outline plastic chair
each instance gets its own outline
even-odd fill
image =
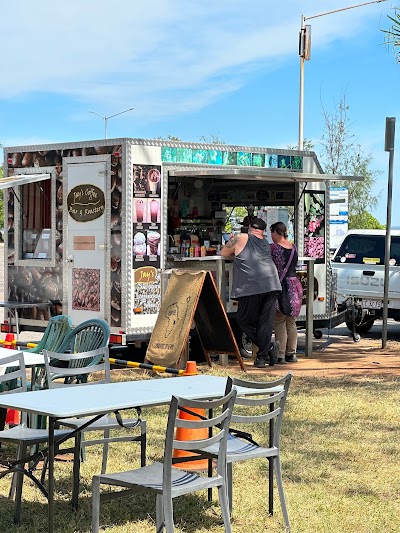
[[[62,354],[43,350],[47,380],[49,388],[53,388],[69,386],[92,385],[111,382],[111,376],[108,347],[102,347],[95,350],[79,353],[80,367],[72,367],[68,364],[76,359],[76,354]],[[105,415],[83,429],[83,433],[95,431],[104,431],[104,437],[100,439],[86,440],[82,437],[82,432],[78,433],[77,442],[81,449],[98,444],[103,444],[102,473],[106,472],[109,443],[132,441],[139,442],[141,446],[141,466],[146,465],[146,421],[141,419],[139,415],[137,419],[127,418],[117,418]],[[62,419],[59,424],[72,429],[79,429],[89,422],[93,417]],[[122,436],[110,437],[110,431],[118,429],[132,430],[138,427],[140,428],[140,435],[130,434]],[[79,376],[87,376],[88,372],[92,373],[105,372],[105,378],[82,383]],[[74,482],[74,506],[77,507],[77,497],[79,489],[79,464],[77,478]],[[58,365],[61,362],[67,363],[68,367],[53,366],[55,361]],[[68,382],[67,377],[78,378],[75,383]],[[97,363],[92,361],[102,361]]]
[[[164,458],[163,463],[157,462],[142,468],[114,474],[104,474],[93,477],[92,491],[93,495],[92,514],[92,533],[97,533],[99,529],[100,501],[117,498],[127,494],[143,492],[151,492],[157,494],[156,507],[156,532],[161,533],[165,527],[167,533],[172,533],[174,529],[173,516],[173,498],[186,494],[212,487],[218,487],[219,498],[226,533],[231,533],[231,529],[226,487],[226,446],[230,419],[236,393],[235,389],[221,399],[208,401],[199,401],[172,397],[169,412],[164,449]],[[210,477],[193,472],[186,471],[172,466],[173,450],[177,449],[191,450],[204,444],[209,445],[216,444],[219,448],[219,453],[216,473]],[[176,428],[200,429],[205,428],[218,431],[215,435],[205,439],[192,441],[179,441],[174,439],[174,433]],[[211,419],[185,420],[178,417],[179,409],[182,407],[208,410],[219,408],[222,412]],[[123,487],[127,490],[122,491],[100,494],[100,488],[101,484]]]
[[[12,465],[12,462],[7,462],[8,469],[0,473],[0,479],[10,473],[14,474],[10,492],[10,498],[15,491],[14,523],[20,524],[21,503],[22,493],[23,479],[25,475],[35,482],[38,487],[47,498],[47,494],[44,488],[33,475],[31,467],[26,468],[23,458],[28,456],[28,448],[48,442],[48,432],[44,429],[32,429],[27,426],[27,413],[22,411],[21,420],[21,424],[10,429],[0,431],[0,442],[18,444],[17,462],[22,460],[22,463]],[[13,371],[0,376],[0,385],[4,391],[4,384],[12,380],[15,387],[11,390],[2,392],[2,394],[14,394],[27,391],[26,372],[23,354],[19,352],[2,359],[2,364],[6,364],[13,363]],[[61,438],[68,434],[68,430],[57,430],[55,433],[56,440]]]
[[[282,478],[280,455],[280,440],[282,420],[292,374],[288,373],[282,378],[268,382],[255,382],[234,378],[228,380],[227,391],[233,386],[245,388],[259,389],[261,394],[249,396],[238,396],[235,403],[234,412],[231,419],[231,424],[265,424],[264,436],[269,437],[271,426],[273,430],[273,441],[261,445],[252,440],[251,434],[240,431],[231,428],[227,443],[227,478],[229,508],[232,512],[232,499],[233,495],[232,478],[232,464],[236,462],[259,458],[268,458],[273,469],[277,483],[280,501],[286,529],[290,529],[289,519],[285,499]],[[211,458],[217,458],[219,451],[218,446],[214,445],[208,448],[203,447],[196,450],[206,454]],[[281,385],[284,387],[281,392],[271,394],[270,389]],[[237,406],[244,406],[244,414],[238,412]]]
[[[24,350],[24,351],[35,353],[41,353],[45,349],[55,351],[60,347],[66,336],[72,329],[72,321],[70,317],[66,315],[56,315],[58,316],[51,317],[42,338],[34,348]]]
[[[23,350],[32,353],[41,353],[45,349],[53,351],[57,351],[68,334],[72,329],[72,321],[70,317],[66,315],[56,315],[58,316],[51,317],[41,339],[37,345],[34,348]],[[44,372],[42,367],[36,370],[34,378],[34,383],[28,383],[28,389],[37,386],[41,389],[44,385]],[[38,421],[37,423],[40,427],[45,426],[45,422],[43,422],[41,417],[38,417]]]
[[[97,365],[101,360],[101,354],[89,362],[86,358],[82,359],[76,356],[82,352],[87,352],[108,346],[110,335],[110,329],[106,321],[102,319],[90,319],[78,325],[69,332],[59,347],[55,350],[47,350],[56,353],[70,353],[76,355],[68,360],[68,364],[70,368],[77,368],[83,366]],[[76,375],[79,382],[87,382],[87,374],[77,373]],[[66,379],[69,382],[73,381],[74,377],[71,373]],[[57,359],[56,354],[53,359]],[[54,361],[52,365],[56,366]]]

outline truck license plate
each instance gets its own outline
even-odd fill
[[[372,300],[362,300],[362,307],[365,309],[381,309],[382,307],[382,301]]]

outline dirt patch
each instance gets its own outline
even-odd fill
[[[360,377],[376,377],[383,376],[400,378],[400,341],[394,340],[388,340],[386,347],[382,349],[382,339],[362,338],[357,344],[351,337],[335,336],[326,341],[314,341],[312,355],[305,358],[301,339],[299,339],[299,345],[298,362],[292,363],[278,364],[272,367],[268,366],[262,370],[254,368],[252,360],[244,360],[246,371],[250,374],[268,373],[274,375],[279,375],[290,370],[295,376]],[[228,367],[240,371],[239,365],[231,359]]]

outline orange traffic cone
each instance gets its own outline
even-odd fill
[[[181,441],[198,440],[208,438],[208,429],[206,428],[193,429],[185,428],[176,428],[175,440]],[[208,459],[201,459],[199,460],[194,460],[186,462],[182,462],[174,464],[174,467],[181,468],[187,470],[206,470],[208,467]],[[178,417],[185,420],[199,420],[199,417],[194,415],[199,413],[200,417],[205,417],[205,410],[191,407],[187,409],[194,413],[193,415],[180,410]],[[189,376],[198,375],[197,367],[195,361],[187,361],[184,376]],[[183,458],[191,456],[196,456],[196,454],[185,450],[174,449],[173,454],[173,458]]]
[[[8,424],[11,428],[20,424],[20,412],[13,409],[9,409],[7,410],[6,419],[6,424]]]
[[[20,412],[13,409],[9,409],[7,410],[6,419],[6,424],[7,424],[11,427],[18,425],[20,422]],[[8,349],[14,349],[15,345],[13,341],[15,340],[14,334],[12,333],[7,333],[5,338],[4,347]]]
[[[5,348],[12,349],[14,348],[14,344],[13,341],[15,340],[14,335],[13,333],[7,333],[5,338],[4,345]]]

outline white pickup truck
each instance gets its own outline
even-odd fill
[[[386,230],[350,230],[345,236],[336,251],[332,259],[333,272],[337,274],[337,300],[340,311],[350,306],[355,315],[356,329],[357,333],[365,333],[370,330],[375,320],[382,317],[385,262],[384,264]],[[400,321],[400,231],[392,229],[389,266],[388,317]],[[352,330],[352,316],[349,312],[346,322],[348,328]]]

